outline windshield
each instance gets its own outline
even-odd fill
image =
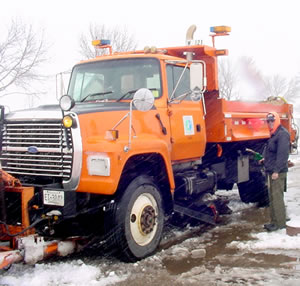
[[[151,90],[155,98],[161,97],[161,86],[159,62],[155,59],[145,58],[147,59],[125,59],[100,61],[82,64],[75,66],[72,73],[68,93],[74,100],[78,102],[94,100],[106,101],[110,100],[131,99],[133,96],[135,91],[141,88],[147,88]]]

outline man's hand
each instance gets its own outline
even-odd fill
[[[272,177],[272,180],[274,180],[278,179],[279,175],[279,174],[274,172],[271,177]]]

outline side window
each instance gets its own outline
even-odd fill
[[[149,77],[146,78],[147,84],[146,82],[146,87],[150,89],[152,92],[155,98],[158,98],[160,95],[160,76],[157,72],[157,74],[153,74],[153,76]]]
[[[168,94],[169,98],[170,98],[180,78],[184,69],[184,67],[171,65],[167,65],[167,70],[168,90]],[[186,69],[178,85],[174,95],[174,99],[190,91],[190,73],[189,69]],[[191,100],[189,95],[184,98],[184,100]]]

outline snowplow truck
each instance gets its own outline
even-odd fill
[[[193,40],[195,25],[188,29],[185,46],[163,48],[147,47],[143,50],[113,54],[109,41],[103,40],[92,41],[96,50],[105,49],[106,54],[78,63],[73,67],[67,93],[60,98],[59,104],[40,106],[36,108],[6,113],[1,106],[0,127],[1,162],[0,203],[0,269],[16,261],[34,262],[54,252],[63,255],[81,248],[85,240],[90,241],[95,237],[103,235],[106,242],[113,246],[124,260],[135,261],[150,255],[156,251],[161,240],[165,222],[175,213],[195,218],[206,223],[215,223],[217,211],[212,205],[205,205],[204,195],[213,194],[218,190],[231,190],[236,183],[242,202],[266,204],[268,199],[263,167],[254,157],[254,153],[261,153],[270,135],[265,119],[268,112],[275,111],[280,115],[281,123],[291,134],[291,151],[296,146],[297,134],[293,122],[293,107],[280,97],[270,101],[229,101],[220,97],[218,81],[218,57],[227,55],[227,50],[216,49],[214,45],[215,36],[229,35],[230,28],[226,26],[211,27],[212,46],[199,44]],[[32,258],[29,250],[35,248],[39,258]],[[211,209],[212,215],[206,209]]]

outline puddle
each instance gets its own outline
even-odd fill
[[[271,269],[293,269],[296,271],[300,271],[300,251],[278,250],[266,250],[255,253],[228,246],[231,242],[247,242],[256,240],[252,234],[263,232],[263,225],[268,222],[268,209],[264,208],[257,208],[254,206],[247,209],[243,209],[225,218],[227,225],[222,225],[212,229],[207,229],[206,233],[204,229],[191,231],[184,234],[185,241],[182,241],[182,237],[176,238],[180,241],[183,248],[182,259],[179,254],[175,257],[171,255],[167,255],[163,260],[163,265],[171,275],[179,275],[192,270],[193,268],[202,266],[207,270],[214,271],[218,266],[226,269],[235,268],[258,268],[262,270]],[[205,249],[205,256],[198,259],[192,257],[191,252],[193,248]]]

